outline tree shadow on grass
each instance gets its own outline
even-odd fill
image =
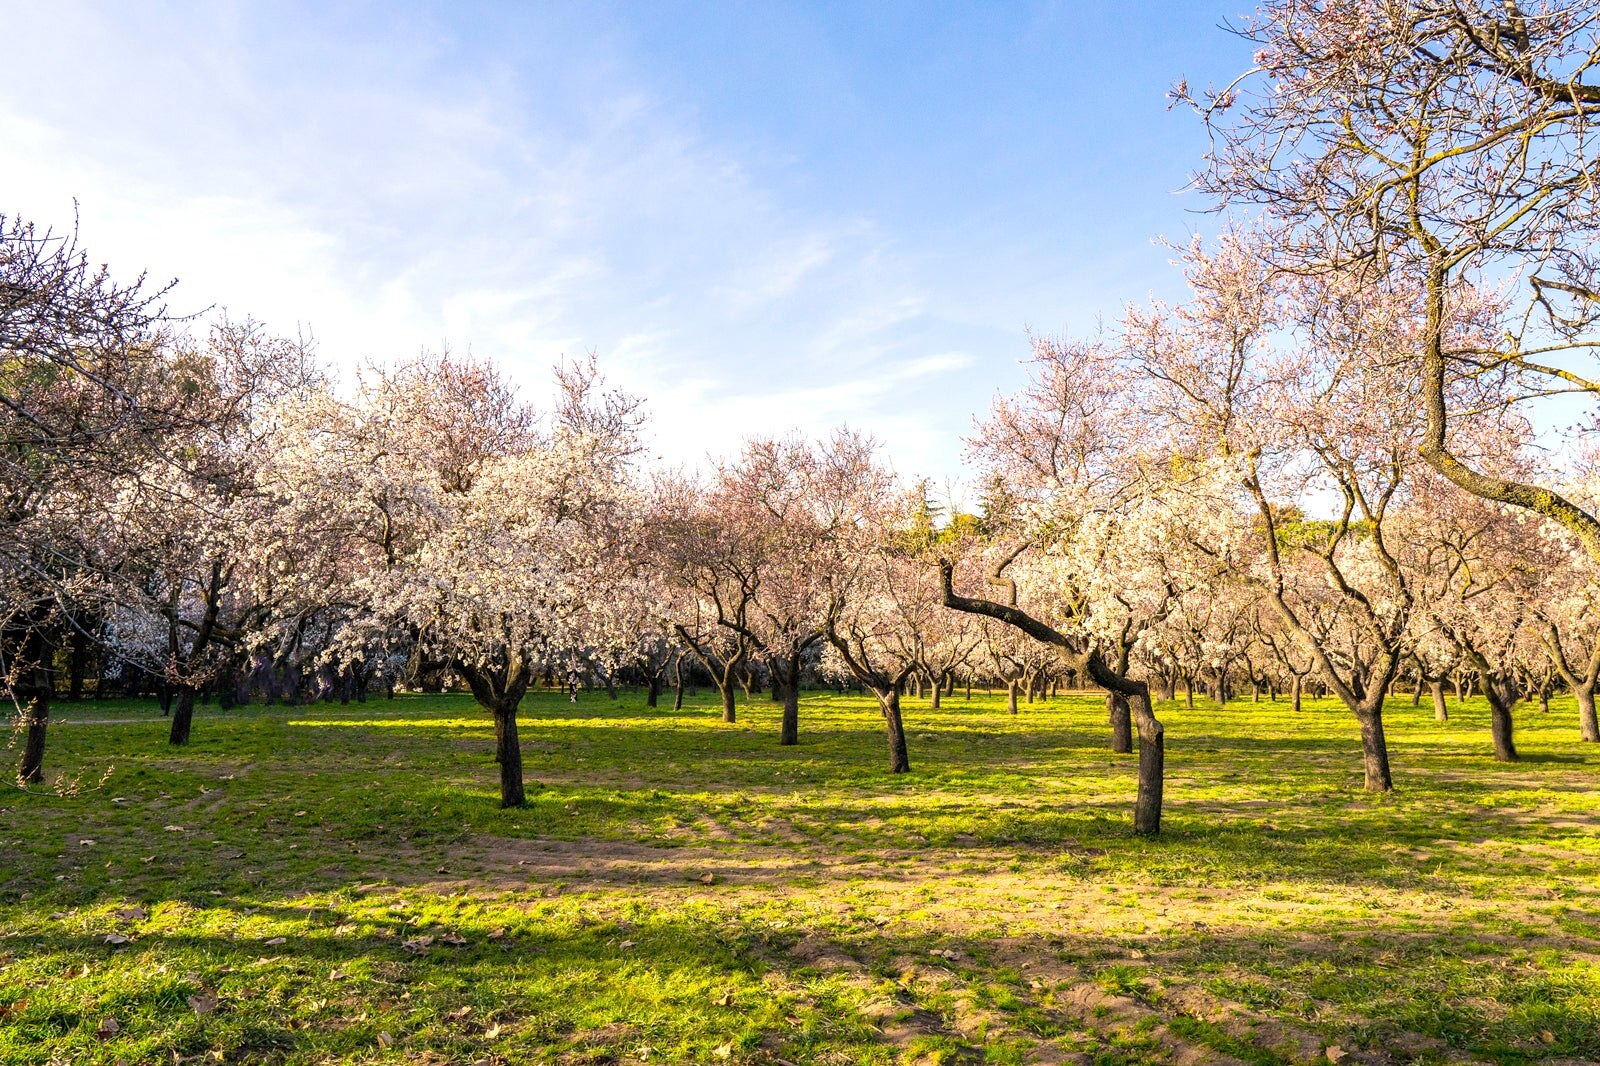
[[[723,908],[697,911],[617,894],[558,913],[493,903],[450,923],[404,911],[252,904],[256,912],[294,923],[284,942],[147,927],[116,949],[96,936],[51,933],[11,938],[0,978],[0,1039],[18,1064],[200,1055],[218,1049],[232,1061],[366,1061],[387,1041],[413,1058],[431,1054],[452,1062],[492,1052],[514,1061],[618,1061],[647,1047],[654,1062],[886,1062],[909,1050],[938,1047],[975,1061],[994,1047],[1064,1051],[1106,1061],[1279,1061],[1319,1057],[1323,1047],[1338,1045],[1357,1063],[1444,1056],[1453,1049],[1507,1063],[1600,1055],[1600,1023],[1579,967],[1508,956],[1497,943],[1468,944],[1452,929],[1373,933],[1370,921],[1335,918],[1313,935],[1293,938],[1197,926],[1170,937],[1042,933],[981,936],[890,911],[846,914],[827,927]],[[222,999],[216,1012],[197,1017],[187,998],[212,992]],[[104,1040],[96,1030],[106,1016],[118,1020],[120,1031]],[[429,901],[412,891],[401,901],[422,912]]]

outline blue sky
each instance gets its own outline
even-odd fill
[[[177,309],[227,308],[284,332],[312,331],[324,358],[344,368],[447,344],[503,363],[539,398],[555,358],[595,350],[611,378],[649,397],[657,452],[672,462],[733,450],[742,435],[853,424],[879,435],[902,474],[957,475],[963,435],[995,394],[1020,384],[1027,332],[1088,332],[1128,301],[1177,291],[1175,273],[1151,238],[1214,229],[1197,196],[1177,194],[1205,147],[1198,121],[1165,105],[1171,82],[1225,80],[1248,62],[1247,48],[1218,27],[1246,3],[734,3],[83,5],[0,0],[10,39],[30,42],[0,70],[0,210],[61,224],[79,201],[84,245],[119,272],[178,278]]]

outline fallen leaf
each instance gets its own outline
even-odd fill
[[[377,1037],[377,1042],[380,1048],[385,1049],[389,1048],[394,1042],[392,1036],[386,1031],[380,1031]]]
[[[712,1054],[719,1059],[725,1059],[730,1058],[733,1052],[733,1048],[731,1043],[725,1043],[712,1050]]]
[[[341,980],[347,977],[347,974],[342,970],[337,968],[329,972],[329,980]]]
[[[353,924],[346,923],[338,926],[334,931],[336,936],[347,936],[354,932],[357,927]]]
[[[115,913],[119,919],[130,921],[143,921],[148,918],[148,914],[140,905],[131,907],[119,909]]]
[[[734,1002],[735,997],[733,991],[724,991],[722,994],[714,998],[712,1002],[716,1005],[724,1007],[731,1006]]]
[[[1555,1036],[1550,1030],[1541,1030],[1539,1037],[1546,1045],[1555,1043]]]
[[[9,1018],[21,1013],[27,1006],[29,999],[19,999],[7,1004],[0,1004],[0,1019]]]
[[[92,846],[97,842],[92,839],[80,839],[78,842],[80,846]]]
[[[118,933],[111,933],[104,938],[104,943],[114,946],[119,946],[130,942],[131,938]]]
[[[454,946],[460,946],[468,943],[467,939],[462,937],[457,933],[452,931],[442,935],[439,939],[442,942]]]
[[[487,934],[489,940],[497,940],[506,936],[507,932],[506,927],[498,927]]]
[[[428,935],[424,935],[402,942],[401,947],[416,954],[425,954],[433,942],[434,938]]]
[[[629,949],[635,946],[635,942],[628,940],[623,940],[618,946],[619,948],[624,950]]]
[[[447,1017],[454,1020],[460,1020],[466,1018],[471,1014],[473,1009],[470,1005],[466,1005],[448,1013]]]
[[[99,1039],[103,1041],[108,1040],[117,1034],[122,1027],[114,1018],[106,1017],[99,1022],[96,1033]]]
[[[483,1034],[486,1039],[494,1040],[502,1033],[502,1026],[497,1022],[489,1027]]]
[[[1347,1057],[1347,1052],[1341,1047],[1337,1045],[1332,1045],[1327,1048],[1325,1052],[1326,1058],[1332,1063],[1338,1063]]]
[[[170,824],[165,826],[164,825],[164,830],[170,832],[182,832],[186,831],[184,826]]]
[[[85,977],[90,973],[90,964],[84,963],[67,966],[64,972],[64,976],[70,979]]]
[[[714,873],[710,873],[708,872],[699,878],[700,883],[708,885],[714,884],[716,880]]]
[[[264,941],[264,944],[268,946],[274,946],[286,944],[286,938],[282,936],[277,936]]]
[[[303,817],[307,815],[307,811],[303,810],[294,812],[294,817]]]
[[[187,997],[187,1003],[198,1017],[212,1012],[218,1007],[219,999],[214,993],[206,992],[201,993]]]

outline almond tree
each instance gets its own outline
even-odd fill
[[[1378,292],[1417,289],[1420,323],[1401,347],[1366,357],[1402,378],[1425,422],[1413,446],[1437,473],[1474,495],[1532,511],[1561,525],[1600,564],[1600,520],[1594,507],[1561,491],[1559,471],[1519,477],[1463,450],[1456,430],[1497,413],[1455,385],[1461,380],[1508,378],[1517,387],[1507,400],[1565,392],[1600,394],[1592,360],[1600,311],[1600,203],[1594,196],[1600,165],[1591,128],[1600,103],[1595,57],[1600,48],[1600,13],[1586,2],[1494,0],[1366,0],[1350,3],[1266,0],[1240,30],[1259,46],[1251,69],[1227,87],[1196,95],[1180,84],[1175,95],[1198,108],[1213,135],[1213,148],[1196,182],[1222,206],[1261,209],[1273,231],[1263,246],[1276,266],[1293,273],[1344,271]],[[1464,337],[1451,325],[1476,298],[1469,283],[1483,278],[1514,279],[1505,295],[1516,298],[1491,331]]]
[[[41,780],[56,651],[74,626],[83,640],[99,639],[84,623],[83,596],[98,577],[91,521],[103,503],[105,481],[162,452],[166,435],[192,425],[189,398],[171,364],[166,337],[170,324],[163,301],[171,287],[148,287],[142,277],[119,283],[105,267],[95,268],[77,242],[76,230],[59,234],[0,213],[0,606],[0,685],[18,709],[17,725],[26,734],[18,777],[24,784]]]
[[[502,807],[521,806],[526,800],[516,711],[529,686],[546,670],[569,675],[583,658],[610,656],[615,663],[633,652],[624,585],[636,577],[624,561],[637,557],[640,521],[630,467],[637,450],[637,400],[604,390],[592,363],[558,368],[559,403],[544,419],[519,400],[513,387],[491,366],[446,355],[419,359],[365,382],[354,405],[325,404],[323,423],[281,451],[274,472],[277,491],[310,496],[316,507],[338,515],[346,549],[361,563],[350,588],[363,610],[340,639],[358,655],[374,645],[407,649],[413,669],[445,667],[459,675],[494,720]]]
[[[928,614],[941,608],[937,580],[928,568],[909,555],[897,534],[904,529],[903,517],[878,514],[875,522],[857,527],[864,533],[845,568],[835,575],[825,622],[826,640],[846,671],[876,696],[885,721],[890,773],[905,773],[911,769],[900,702],[904,686],[920,665],[916,633]]]
[[[257,324],[223,321],[212,329],[206,344],[175,357],[196,400],[197,425],[182,435],[169,436],[165,452],[108,481],[102,511],[95,522],[102,559],[99,596],[120,656],[158,670],[176,690],[168,742],[188,744],[197,694],[274,619],[279,597],[270,495],[259,491],[255,475],[274,437],[276,411],[298,404],[320,385],[320,377],[304,345],[266,334]]]
[[[1372,356],[1405,340],[1408,306],[1312,278],[1295,288],[1286,313],[1249,239],[1236,234],[1223,239],[1213,253],[1194,245],[1183,256],[1194,298],[1180,308],[1130,309],[1127,334],[1154,384],[1153,408],[1165,414],[1178,455],[1231,468],[1253,507],[1259,565],[1241,559],[1236,569],[1255,576],[1266,603],[1360,724],[1366,789],[1383,792],[1392,787],[1383,721],[1383,699],[1405,656],[1415,606],[1410,579],[1389,545],[1389,521],[1402,495],[1418,437],[1405,418],[1415,395],[1375,365]],[[1296,518],[1296,507],[1308,483],[1331,493],[1338,502],[1330,520]],[[1266,348],[1270,335],[1287,324],[1298,328],[1294,349],[1274,354]],[[1312,615],[1332,610],[1338,621],[1325,629],[1313,624]],[[1231,503],[1219,498],[1212,509],[1221,514]]]
[[[1109,345],[1037,339],[1034,344],[1033,379],[1019,395],[999,400],[971,444],[987,483],[1004,486],[996,498],[1007,503],[989,515],[997,540],[988,554],[985,581],[1000,593],[993,599],[957,590],[956,558],[948,554],[939,562],[945,606],[1003,622],[1053,650],[1064,667],[1127,699],[1139,740],[1139,780],[1134,822],[1138,833],[1159,832],[1164,764],[1163,727],[1153,714],[1148,681],[1130,675],[1129,647],[1145,629],[1164,616],[1177,591],[1159,553],[1149,549],[1177,517],[1164,480],[1147,460],[1142,443],[1149,429],[1144,413],[1126,386],[1131,368]],[[1120,599],[1099,583],[1108,581],[1137,594]]]

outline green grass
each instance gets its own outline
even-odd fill
[[[1354,719],[1331,703],[1168,706],[1167,820],[1159,840],[1132,835],[1133,759],[1109,754],[1102,698],[1072,694],[1007,715],[1000,696],[905,702],[914,772],[892,777],[874,703],[816,694],[803,701],[801,746],[777,746],[777,707],[757,700],[730,727],[704,696],[680,712],[645,707],[639,696],[538,694],[523,703],[530,805],[500,812],[490,722],[465,696],[411,697],[344,707],[200,709],[189,749],[168,748],[163,719],[146,703],[59,704],[47,766],[84,786],[77,795],[0,793],[0,1063],[345,1062],[751,1063],[1325,1061],[1330,1046],[1358,1061],[1576,1062],[1600,1057],[1600,746],[1579,745],[1571,702],[1519,710],[1520,764],[1492,761],[1484,706],[1472,702],[1444,726],[1400,698],[1388,710],[1396,791],[1363,794]]]

